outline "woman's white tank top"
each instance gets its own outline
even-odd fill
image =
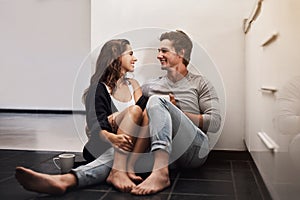
[[[134,91],[132,86],[129,82],[128,85],[127,85],[130,91],[131,96],[131,100],[127,102],[123,102],[116,99],[111,95],[110,96],[114,104],[119,112],[121,112],[127,108],[128,107],[135,104],[135,102],[133,94]]]

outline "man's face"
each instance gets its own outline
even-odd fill
[[[166,39],[160,42],[160,46],[158,49],[158,53],[157,58],[160,62],[161,64],[161,68],[164,70],[166,70],[174,68],[181,62],[182,62],[182,58],[177,54],[173,45],[171,41]]]

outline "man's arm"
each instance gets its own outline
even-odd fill
[[[206,132],[212,132],[217,133],[220,128],[221,124],[221,120],[220,105],[218,96],[215,89],[211,83],[207,80],[204,78],[201,82],[199,86],[200,86],[199,91],[199,100],[198,105],[199,103],[200,112],[202,116],[202,130]]]
[[[201,114],[194,114],[186,112],[183,112],[195,125],[201,129],[202,129],[203,125],[203,118]],[[169,95],[171,103],[180,109],[180,106],[179,108],[176,102],[175,97],[172,93],[169,93]]]
[[[193,123],[201,129],[203,128],[203,116],[200,114],[194,114],[186,112],[183,112]]]

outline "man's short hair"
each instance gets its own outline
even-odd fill
[[[187,34],[180,30],[175,30],[177,31],[172,31],[163,33],[160,37],[160,41],[164,40],[166,39],[171,41],[175,49],[176,53],[179,53],[183,48],[184,52],[183,63],[186,67],[188,65],[190,60],[192,48],[193,46],[192,42],[190,38]]]

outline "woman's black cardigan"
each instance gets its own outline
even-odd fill
[[[112,101],[110,95],[107,90],[105,85],[100,82],[98,84],[90,87],[87,94],[85,99],[86,117],[87,128],[89,129],[91,136],[85,146],[85,149],[95,158],[99,157],[103,153],[112,146],[101,134],[99,134],[101,130],[106,130],[109,132],[113,132],[112,128],[108,120],[108,116],[113,113],[118,111],[116,107]],[[148,97],[142,96],[135,104],[139,106],[144,110],[148,99]]]

